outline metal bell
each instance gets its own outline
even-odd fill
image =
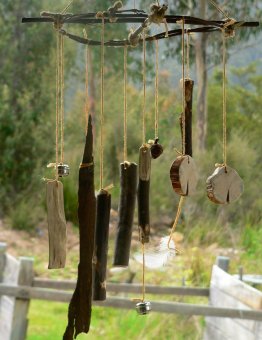
[[[70,167],[66,164],[59,163],[57,167],[58,175],[60,177],[65,177],[69,175]]]
[[[136,307],[137,313],[140,315],[144,315],[149,314],[149,313],[151,310],[151,303],[148,301],[143,301],[138,303],[137,302]]]

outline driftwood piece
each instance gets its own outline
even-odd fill
[[[150,180],[146,181],[139,179],[138,192],[138,216],[139,236],[140,242],[144,244],[149,242],[150,230],[150,211],[149,207],[150,201]]]
[[[92,293],[92,264],[94,245],[96,203],[94,183],[93,143],[92,122],[91,116],[89,116],[88,127],[86,138],[85,148],[82,163],[79,170],[79,186],[78,197],[79,203],[78,212],[80,241],[80,260],[78,268],[78,275],[77,284],[70,303],[68,313],[68,325],[65,332],[64,337],[65,340],[70,340],[72,339],[82,332],[88,333],[91,319]]]
[[[120,186],[121,190],[120,194],[119,211],[119,220],[117,230],[117,235],[116,239],[113,266],[128,266],[129,262],[130,249],[131,245],[132,231],[137,189],[137,164],[133,163],[129,163],[125,162],[120,164]]]
[[[95,241],[93,261],[93,301],[104,301],[106,298],[106,278],[107,264],[108,244],[109,226],[111,203],[111,195],[107,191],[102,189],[97,196],[97,203],[96,222]]]
[[[138,200],[138,216],[139,236],[140,242],[144,244],[149,242],[150,228],[150,210],[149,206],[150,196],[150,185],[151,163],[151,153],[149,144],[145,144],[140,147],[139,152],[139,177],[138,194],[137,192]]]
[[[195,191],[197,183],[197,172],[195,163],[192,157],[186,155],[184,156],[178,156],[171,166],[170,173],[170,177],[173,188],[176,193],[182,196],[188,196],[192,195]]]
[[[56,269],[65,267],[66,257],[66,248],[67,238],[66,223],[64,207],[63,184],[59,181],[48,181],[46,184],[47,215],[48,226],[49,246],[49,262],[48,269]]]
[[[186,77],[185,82],[185,154],[191,156],[191,158],[193,153],[192,150],[192,109],[193,95],[193,91],[194,81]],[[183,135],[182,115],[181,113],[180,123],[182,135]],[[181,84],[182,82],[184,80],[181,80]]]
[[[146,181],[150,180],[151,166],[151,156],[150,145],[146,144],[145,144],[141,146],[139,150],[139,178],[144,181]]]
[[[221,204],[232,203],[240,197],[243,192],[244,188],[243,181],[239,175],[234,169],[227,166],[218,167],[211,176],[207,179],[206,183],[207,189],[207,195],[209,199],[213,202],[217,204]]]

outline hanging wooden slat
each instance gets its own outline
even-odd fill
[[[130,249],[131,245],[132,230],[134,214],[136,197],[137,187],[137,164],[125,162],[120,164],[120,186],[121,190],[120,194],[119,213],[119,220],[117,229],[117,233],[113,265],[116,266],[128,266],[129,262]]]
[[[111,196],[105,189],[101,189],[97,196],[97,204],[96,221],[95,240],[93,262],[93,301],[104,301],[106,298],[106,276],[107,266],[108,244],[109,226],[111,203]]]
[[[56,269],[65,267],[66,257],[66,248],[67,238],[66,223],[64,207],[63,184],[59,181],[53,180],[55,181],[48,181],[46,184],[47,213],[48,226],[49,248],[49,262],[48,269]]]
[[[78,198],[79,204],[78,211],[80,242],[80,260],[78,268],[78,275],[77,284],[70,303],[68,313],[68,324],[64,336],[64,340],[71,340],[79,334],[83,332],[88,333],[91,319],[92,293],[92,264],[94,245],[95,224],[96,210],[96,203],[94,183],[93,143],[92,122],[91,116],[89,116],[85,147],[82,164],[80,165],[79,174],[79,185]]]

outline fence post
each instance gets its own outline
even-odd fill
[[[229,268],[230,257],[229,259],[229,257],[221,256],[217,256],[216,262],[217,266],[226,272],[228,272]]]
[[[0,282],[4,281],[3,280],[3,276],[6,262],[6,256],[5,256],[7,245],[4,243],[0,243]]]
[[[19,299],[16,297],[13,311],[12,330],[10,340],[25,340],[27,331],[28,321],[27,317],[29,308],[30,300]],[[19,260],[20,265],[19,268],[19,272],[17,285],[32,286],[33,280],[33,259],[26,257],[20,257]]]

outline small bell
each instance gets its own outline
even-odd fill
[[[163,152],[163,148],[161,144],[158,143],[159,139],[157,137],[154,142],[154,144],[152,144],[151,149],[151,155],[153,159],[157,159]]]
[[[138,303],[137,302],[136,307],[137,313],[140,315],[144,315],[149,314],[149,313],[151,310],[151,303],[148,301],[143,301]]]
[[[69,175],[69,173],[70,167],[66,164],[59,163],[57,167],[58,175],[60,177],[65,177]]]

